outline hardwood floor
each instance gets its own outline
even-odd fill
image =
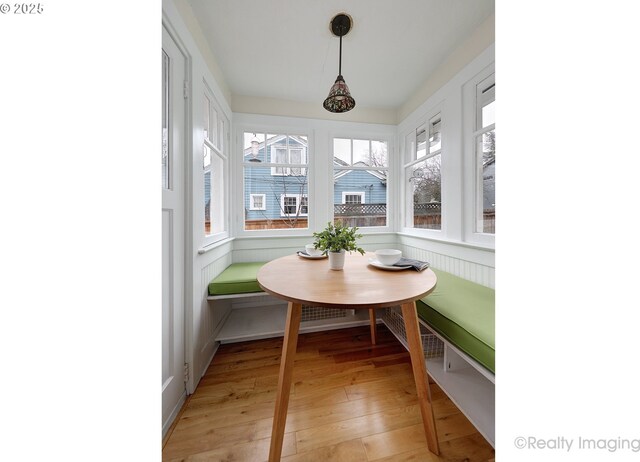
[[[495,456],[492,448],[435,383],[430,386],[441,453],[439,457],[428,452],[408,353],[384,325],[378,325],[377,345],[371,345],[369,326],[299,335],[282,455],[282,461],[324,462],[329,461],[377,461],[381,462],[402,461],[428,462],[439,461],[492,461]],[[186,403],[163,447],[163,461],[267,461],[277,385],[282,338],[222,345],[194,393]]]

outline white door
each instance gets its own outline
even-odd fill
[[[162,290],[162,421],[164,435],[173,421],[186,397],[184,366],[185,362],[185,326],[184,279],[185,195],[184,162],[185,150],[185,100],[184,96],[185,66],[186,61],[178,46],[163,27],[162,54],[162,93],[163,109],[162,122]]]

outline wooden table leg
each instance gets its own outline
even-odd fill
[[[372,344],[375,345],[376,343],[376,313],[375,309],[371,308],[369,310],[370,323],[371,339]]]
[[[293,367],[301,316],[302,304],[294,303],[289,302],[280,366],[277,394],[271,438],[269,457],[269,462],[276,462],[280,461],[283,443],[292,377]]]
[[[439,448],[432,406],[430,396],[426,366],[421,339],[419,326],[415,302],[402,304],[402,313],[405,325],[414,378],[427,442],[429,450],[439,456]]]

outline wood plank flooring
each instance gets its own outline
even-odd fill
[[[447,461],[492,461],[495,457],[493,449],[438,387],[432,382],[430,386],[441,453],[439,457],[428,452],[408,352],[383,325],[378,325],[377,345],[371,345],[369,326],[299,335],[281,461],[294,462],[365,461],[392,462],[405,461],[424,462]],[[188,400],[165,440],[162,461],[239,461],[256,462],[267,461],[275,402],[282,338],[222,345],[194,393]]]

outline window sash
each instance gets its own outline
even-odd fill
[[[280,199],[280,215],[284,217],[291,216],[308,216],[308,195],[288,194],[281,194]]]
[[[277,175],[306,176],[306,168],[308,165],[306,157],[306,149],[303,147],[290,147],[287,141],[287,145],[277,144],[271,145],[270,154],[271,162],[261,164],[261,166],[267,166],[271,167],[271,174],[275,176]]]
[[[250,210],[266,210],[266,194],[250,194]]]
[[[364,204],[365,202],[365,193],[363,192],[352,192],[348,191],[350,192],[342,192],[342,203],[345,204]],[[359,198],[357,202],[352,201],[348,201],[349,198],[357,198],[355,197]]]

